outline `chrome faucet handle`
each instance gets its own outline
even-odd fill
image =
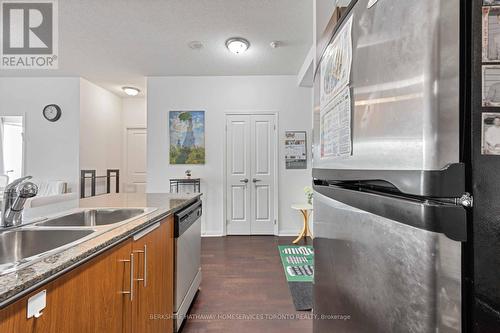
[[[10,210],[15,212],[19,212],[23,210],[25,202],[28,199],[36,196],[38,192],[38,186],[33,183],[29,182],[25,182],[17,186],[17,196],[15,200],[11,203]]]
[[[38,186],[32,182],[28,182],[25,180],[32,179],[31,175],[26,177],[20,178],[11,183],[6,189],[4,195],[7,196],[3,199],[0,226],[7,227],[18,225],[22,223],[22,214],[26,200],[37,195],[38,191]]]
[[[4,193],[8,193],[16,188],[17,188],[18,185],[26,181],[27,180],[32,179],[32,176],[24,176],[26,177],[22,177],[15,180],[11,183],[6,186],[4,190]]]
[[[35,184],[31,182],[27,182],[20,184],[18,187],[18,193],[19,197],[24,198],[31,198],[37,195],[38,191],[38,186]]]

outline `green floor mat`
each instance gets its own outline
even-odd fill
[[[287,245],[282,246],[278,246],[280,256],[284,269],[286,278],[288,282],[312,282],[314,275],[314,256],[313,247],[308,245],[303,246]]]

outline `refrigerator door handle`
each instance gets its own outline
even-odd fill
[[[355,170],[333,169],[313,169],[313,178],[322,180],[342,182],[365,181],[383,181],[398,189],[400,192],[411,195],[439,197],[460,197],[465,191],[465,166],[462,162],[449,165],[441,170]]]
[[[445,234],[450,239],[463,242],[467,241],[466,209],[462,206],[427,200],[420,200],[376,193],[359,191],[336,186],[331,186],[313,185],[315,191],[325,196],[348,205],[371,213],[380,216],[427,231]]]

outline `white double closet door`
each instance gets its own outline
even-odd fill
[[[277,156],[276,123],[276,116],[271,114],[235,114],[226,116],[226,231],[228,235],[275,234],[275,196],[276,192],[275,184]]]

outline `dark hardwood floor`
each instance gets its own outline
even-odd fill
[[[190,311],[190,317],[182,329],[182,333],[229,332],[243,333],[248,332],[285,332],[289,333],[298,332],[308,333],[312,332],[311,312],[299,312],[295,311],[284,274],[277,248],[278,244],[291,244],[293,238],[289,237],[257,236],[232,236],[217,238],[202,238],[202,266],[203,276],[201,288]]]

